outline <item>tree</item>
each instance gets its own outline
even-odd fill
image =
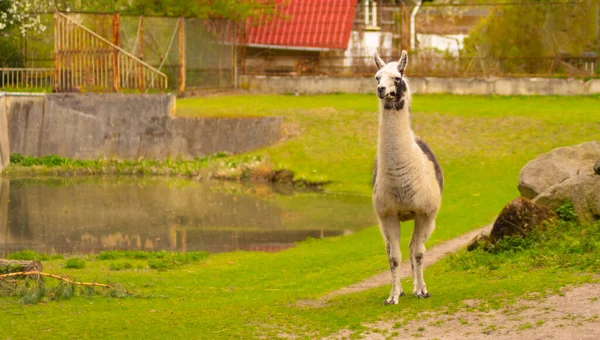
[[[528,0],[519,0],[519,5],[498,6],[492,9],[486,19],[482,20],[471,32],[469,37],[465,41],[465,55],[480,59],[482,68],[497,68],[500,72],[511,73],[537,73],[548,72],[557,67],[568,66],[559,60],[565,56],[581,56],[583,52],[593,50],[596,37],[596,2],[592,0],[583,0],[575,4],[568,2],[532,2]]]
[[[16,28],[21,35],[25,37],[29,31],[43,32],[48,28],[44,25],[43,25],[40,19],[39,12],[47,11],[49,7],[50,3],[44,0],[0,0],[0,33],[5,36],[11,29]]]

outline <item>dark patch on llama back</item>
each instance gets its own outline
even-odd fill
[[[434,165],[435,172],[437,181],[440,188],[440,191],[443,191],[443,186],[444,182],[443,173],[440,165],[432,151],[426,143],[422,140],[417,138],[416,141],[417,145],[419,146],[422,151],[427,157]]]

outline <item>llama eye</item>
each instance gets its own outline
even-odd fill
[[[401,77],[396,77],[395,80],[396,83],[399,83],[401,81]]]
[[[378,83],[380,80],[380,76],[376,76],[375,78],[377,81]]]

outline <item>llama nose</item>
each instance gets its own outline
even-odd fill
[[[391,93],[390,91],[390,96],[395,97],[396,96],[396,92],[392,91]]]
[[[386,88],[383,86],[381,86],[377,88],[378,94],[381,97],[383,97],[385,93]]]

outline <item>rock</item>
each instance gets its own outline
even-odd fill
[[[472,239],[467,245],[467,249],[468,251],[472,251],[480,247],[487,247],[487,246],[490,242],[490,236],[491,230],[493,225],[489,225],[479,234]]]
[[[569,200],[572,202],[574,211],[577,215],[579,223],[591,223],[600,219],[600,177],[596,175],[579,175],[566,179],[566,180],[551,187],[533,200],[536,204],[541,205],[553,210],[557,208]]]
[[[600,177],[596,174],[600,173],[600,142],[592,141],[573,146],[558,148],[539,156],[525,165],[520,173],[518,186],[522,196],[533,200],[533,202],[553,210],[570,200],[580,223],[589,223],[600,219]]]
[[[556,215],[553,211],[545,207],[540,206],[525,198],[520,197],[513,200],[506,205],[501,212],[494,223],[489,238],[489,243],[494,244],[505,237],[510,236],[519,236],[523,237],[529,234],[535,227],[540,225],[545,221],[554,219]]]
[[[539,156],[525,165],[520,171],[518,188],[522,196],[526,198],[533,199],[553,186],[574,176],[583,175],[592,175],[594,170],[594,164],[600,157],[600,142],[596,141],[592,141],[573,146],[558,148]]]

